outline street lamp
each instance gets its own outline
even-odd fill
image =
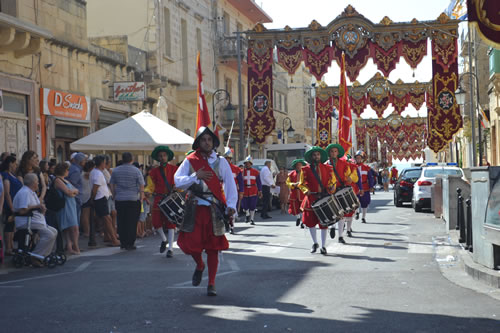
[[[465,105],[465,98],[467,91],[464,90],[461,85],[461,81],[465,75],[471,75],[475,79],[476,83],[476,93],[477,105],[479,105],[479,84],[477,76],[471,72],[462,73],[462,75],[459,80],[459,84],[457,89],[455,92],[455,96],[457,104],[461,105]],[[475,124],[474,126],[475,118],[475,114],[473,101],[472,88],[470,94],[470,101],[471,105],[470,109],[471,127],[472,144],[473,166],[476,165],[476,153]],[[482,166],[482,143],[481,122],[479,114],[478,116],[478,130],[479,152],[479,166]]]
[[[289,117],[285,117],[283,120],[283,124],[282,143],[285,144],[285,121],[288,120],[290,124],[290,126],[286,131],[289,138],[294,138],[295,132],[295,131],[292,126],[292,122],[290,118]]]
[[[224,89],[217,89],[212,95],[212,104],[213,108],[212,123],[213,131],[215,131],[216,122],[215,119],[215,108],[218,103],[222,101],[227,101],[228,104],[224,107],[224,111],[230,112],[235,110],[235,109],[231,103],[231,100],[230,95],[228,91]],[[224,96],[225,97],[216,97],[221,95],[223,92]],[[217,98],[217,102],[215,101]]]

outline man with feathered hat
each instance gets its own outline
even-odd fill
[[[230,166],[226,159],[216,154],[215,150],[220,144],[219,138],[207,127],[199,127],[192,148],[195,152],[188,155],[179,167],[174,177],[176,187],[181,189],[188,190],[186,203],[184,221],[181,226],[177,243],[185,254],[191,255],[196,264],[192,279],[193,286],[198,286],[201,282],[205,264],[202,257],[202,252],[205,251],[207,255],[208,273],[208,279],[207,296],[216,296],[215,281],[218,265],[218,252],[229,248],[229,244],[225,236],[225,226],[224,215],[231,216],[235,213],[238,194]],[[188,216],[189,212],[193,212],[192,219]]]
[[[315,253],[319,247],[317,240],[316,229],[317,224],[321,231],[321,238],[322,246],[320,250],[321,254],[327,255],[326,245],[327,227],[322,225],[312,209],[312,204],[317,200],[334,193],[336,184],[336,179],[331,166],[324,164],[327,159],[327,153],[320,147],[314,146],[305,153],[305,160],[310,164],[302,168],[298,186],[303,192],[305,196],[301,206],[303,213],[303,222],[309,229],[313,243],[311,253]]]
[[[258,197],[262,198],[262,184],[260,179],[260,175],[259,171],[252,167],[253,163],[250,154],[244,161],[243,179],[244,183],[244,191],[243,198],[241,202],[241,208],[245,211],[246,215],[246,222],[249,222],[253,225],[255,225],[254,221],[254,217],[257,204]]]
[[[302,214],[300,207],[305,196],[304,194],[298,187],[299,182],[302,169],[308,163],[302,159],[297,159],[292,162],[291,166],[294,170],[289,174],[287,179],[286,184],[290,189],[289,200],[289,204],[288,213],[296,217],[296,226],[300,226],[298,225],[301,224]],[[304,228],[303,223],[300,228]]]
[[[152,210],[152,224],[162,239],[160,246],[160,253],[165,253],[167,243],[168,245],[168,250],[166,254],[167,258],[173,257],[173,248],[174,236],[176,225],[170,221],[168,219],[160,210],[158,205],[164,197],[171,193],[174,187],[174,175],[177,170],[177,167],[168,163],[173,159],[174,155],[173,151],[167,146],[162,145],[155,147],[151,155],[151,157],[161,164],[157,167],[153,168],[149,173],[145,190],[146,196],[154,195],[154,200]],[[167,230],[168,239],[164,232],[165,227]]]

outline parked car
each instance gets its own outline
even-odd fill
[[[416,182],[413,189],[412,206],[416,212],[420,212],[424,208],[431,208],[431,190],[435,183],[435,179],[437,175],[457,175],[461,177],[466,181],[467,181],[461,168],[457,167],[455,163],[441,164],[433,163],[429,163],[422,167],[422,171],[420,177]]]
[[[394,186],[394,203],[396,207],[401,207],[404,202],[412,202],[414,184],[420,177],[422,171],[422,167],[411,167],[403,170],[400,175]]]

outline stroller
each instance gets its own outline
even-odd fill
[[[14,240],[17,241],[18,247],[14,252],[13,261],[15,267],[20,268],[24,266],[31,266],[32,263],[31,258],[36,258],[43,262],[43,264],[49,268],[54,268],[58,265],[63,265],[66,261],[66,257],[64,253],[55,254],[57,253],[52,253],[45,257],[32,252],[36,244],[34,240],[34,237],[37,232],[36,230],[31,230],[31,219],[33,215],[32,210],[27,214],[28,220],[27,228],[17,230],[14,236]]]

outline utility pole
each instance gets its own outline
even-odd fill
[[[245,157],[244,148],[245,150],[244,143],[244,116],[242,96],[242,90],[241,67],[241,31],[236,31],[237,43],[237,55],[238,77],[238,96],[239,118],[239,157],[242,161]]]
[[[470,121],[472,141],[472,148],[471,146],[472,154],[472,166],[476,166],[476,148],[475,125],[474,103],[473,99],[474,99],[473,79],[472,75],[468,75],[470,76],[469,85],[470,83]],[[469,72],[473,73],[472,72],[472,65],[473,67],[472,58],[472,39],[471,35],[473,31],[473,26],[469,23],[468,28],[468,45],[469,67]],[[479,96],[476,97],[479,98]]]

